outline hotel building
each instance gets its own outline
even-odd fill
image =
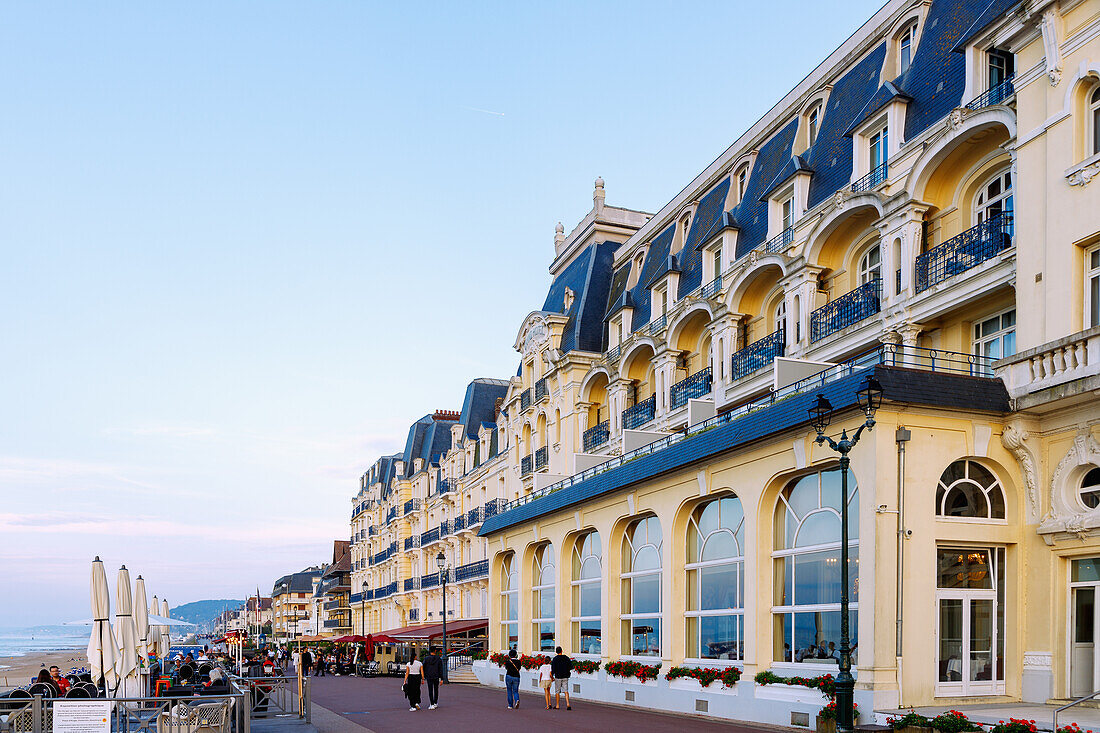
[[[516,377],[471,383],[462,412],[430,414],[412,426],[404,453],[379,459],[363,477],[352,513],[352,607],[365,611],[368,632],[438,620],[442,605],[434,557],[441,549],[451,570],[448,618],[483,620],[487,647],[533,653],[561,645],[576,658],[680,666],[738,666],[744,677],[733,687],[618,680],[602,671],[573,681],[581,697],[637,704],[789,725],[808,723],[824,701],[817,692],[753,683],[758,672],[807,677],[836,672],[840,632],[841,506],[848,506],[852,642],[857,704],[864,713],[911,706],[1062,699],[1100,690],[1100,402],[1100,188],[1089,185],[1100,169],[1100,1],[906,0],[890,1],[656,214],[608,206],[598,178],[591,212],[568,234],[558,225],[546,301],[522,322],[514,345],[522,357]],[[834,406],[830,436],[863,425],[856,392],[869,376],[884,389],[875,427],[852,449],[848,496],[842,495],[837,453],[815,441],[807,412],[821,394]],[[501,684],[499,667],[478,661],[473,669],[484,683]]]

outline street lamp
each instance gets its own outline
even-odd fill
[[[819,445],[826,443],[840,455],[840,467],[842,486],[841,517],[841,630],[839,671],[835,684],[835,696],[837,707],[836,726],[838,733],[851,733],[854,723],[854,679],[851,674],[849,627],[849,564],[848,509],[848,474],[850,463],[849,453],[856,444],[864,430],[872,430],[875,424],[874,415],[881,403],[883,390],[880,384],[872,377],[866,376],[857,390],[859,405],[867,417],[850,439],[844,429],[839,440],[834,440],[824,434],[831,420],[833,408],[828,399],[819,393],[816,401],[808,410],[810,423],[817,433],[815,440]]]
[[[441,550],[436,557],[436,561],[439,571],[442,583],[443,604],[442,607],[443,627],[442,631],[443,647],[442,660],[443,664],[442,677],[442,682],[448,682],[447,663],[447,632],[446,627],[447,619],[446,596],[447,572],[446,567],[447,561],[444,553]]]
[[[361,635],[365,637],[365,605],[368,588],[368,584],[367,580],[363,580],[361,587],[362,591],[361,600]]]

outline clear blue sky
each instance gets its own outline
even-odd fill
[[[0,497],[0,582],[9,600],[0,607],[0,627],[87,617],[89,562],[99,553],[112,571],[124,562],[170,603],[238,596],[331,555],[331,539],[344,536],[357,477],[379,455],[401,449],[409,422],[437,408],[458,409],[468,380],[513,374],[518,358],[511,347],[523,316],[542,305],[556,221],[570,229],[591,206],[592,180],[606,179],[608,204],[656,211],[879,8],[880,1],[774,2],[763,3],[44,3],[5,4],[0,29],[0,247]]]

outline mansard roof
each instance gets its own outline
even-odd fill
[[[496,400],[506,398],[509,382],[504,380],[480,378],[471,381],[467,388],[463,403],[459,422],[465,426],[465,434],[468,439],[477,440],[479,429],[484,426],[495,426]]]
[[[857,129],[891,102],[896,99],[911,101],[912,97],[903,91],[898,85],[891,81],[887,81],[871,98],[857,116],[855,121],[851,124],[845,132],[845,136],[851,136]]]
[[[414,472],[413,464],[416,458],[422,459],[425,467],[438,462],[440,456],[451,447],[450,425],[456,424],[456,420],[441,419],[429,414],[418,420],[410,427],[403,456],[405,463],[405,477],[411,477]]]
[[[984,9],[956,42],[951,51],[958,53],[963,52],[968,44],[979,34],[1014,7],[1022,2],[1020,0],[990,0]]]
[[[612,278],[612,270],[614,255],[619,246],[617,242],[606,241],[590,244],[553,280],[541,311],[565,315],[568,319],[561,338],[560,349],[562,353],[577,350],[599,352],[606,346],[603,320]],[[565,288],[572,290],[573,298],[569,308],[565,307]]]

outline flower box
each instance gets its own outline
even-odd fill
[[[828,698],[819,690],[798,685],[775,684],[777,683],[764,685],[757,683],[755,687],[755,697],[759,699],[775,700],[789,702],[793,702],[823,706],[828,702]]]
[[[681,677],[669,681],[669,688],[675,690],[687,690],[697,692],[702,690],[713,691],[712,688],[721,687],[721,683],[712,683],[708,688],[703,688],[699,681],[690,677]]]
[[[817,733],[836,733],[836,720],[830,719],[824,719],[818,716],[816,720],[816,729]]]

